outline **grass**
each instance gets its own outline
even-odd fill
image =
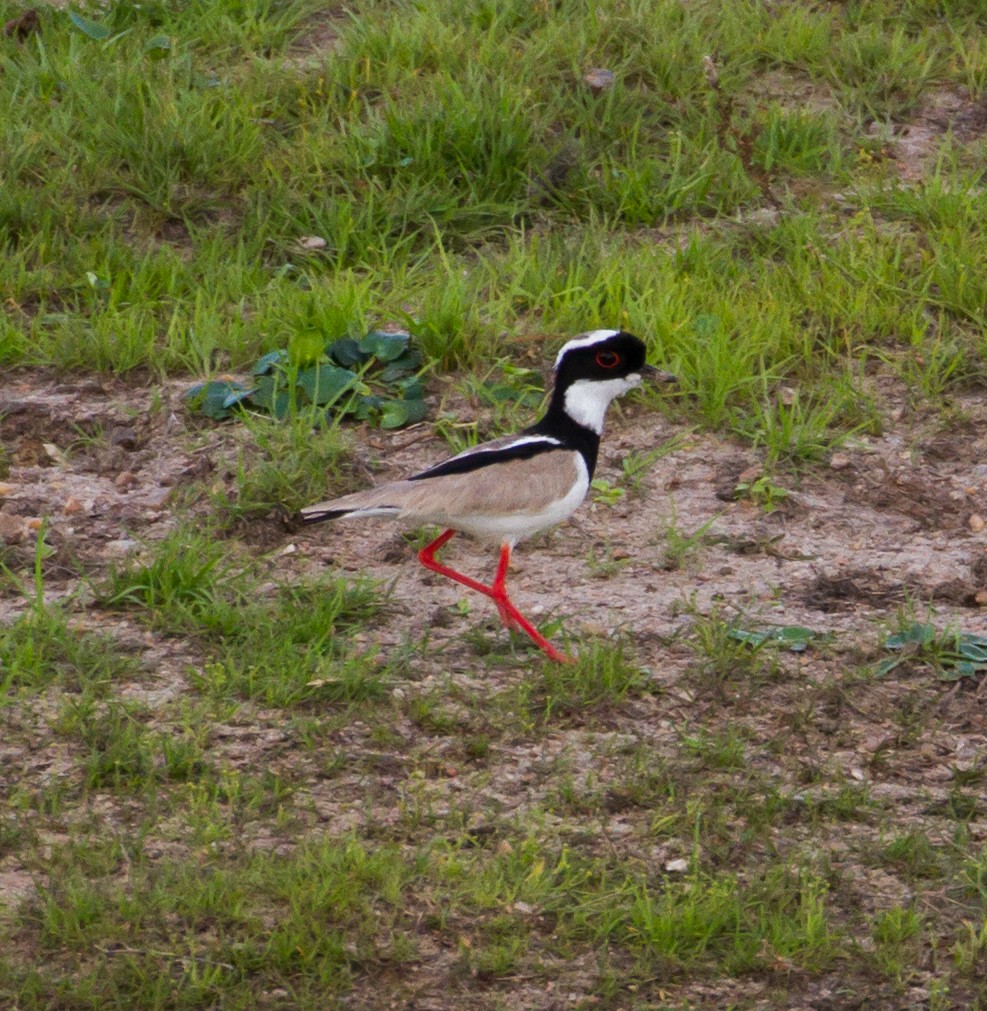
[[[43,32],[9,53],[4,85],[16,114],[5,122],[4,155],[13,185],[1,217],[6,253],[3,279],[13,306],[0,331],[0,361],[128,371],[139,367],[207,373],[244,364],[306,326],[336,337],[383,319],[405,320],[435,363],[486,368],[510,353],[502,333],[560,334],[618,321],[647,336],[655,357],[681,375],[685,413],[711,427],[730,427],[767,449],[771,462],[811,462],[852,432],[878,424],[861,380],[860,365],[901,345],[933,365],[900,373],[917,390],[984,378],[984,348],[976,333],[983,288],[963,265],[982,259],[983,195],[964,181],[975,164],[954,149],[921,189],[896,190],[866,124],[900,120],[935,86],[970,86],[970,69],[949,52],[974,53],[979,25],[975,8],[950,7],[947,35],[918,16],[893,28],[880,3],[844,13],[798,5],[782,11],[744,4],[657,11],[622,2],[600,17],[577,8],[561,19],[514,3],[464,16],[455,4],[396,11],[367,2],[368,17],[332,21],[337,40],[326,55],[306,49],[313,4],[257,4],[232,18],[223,4],[177,19],[171,5],[103,12],[108,39],[89,38],[61,10],[42,13]],[[762,97],[766,74],[816,90],[820,105],[790,109]],[[615,85],[598,96],[581,84],[577,66],[595,61],[614,71]],[[843,189],[852,216],[799,185],[805,177]],[[760,223],[742,223],[766,194],[785,211]],[[647,240],[655,226],[682,230],[675,248]],[[324,251],[306,251],[298,240],[310,234],[328,237]],[[702,57],[715,53],[716,87],[704,77]],[[785,383],[806,391],[791,404],[777,400]],[[702,218],[724,221],[735,214],[741,224],[698,228]],[[497,41],[505,30],[516,39],[510,57]],[[71,234],[66,256],[46,254]]]
[[[123,652],[112,637],[73,628],[63,610],[53,607],[28,610],[7,628],[0,649],[0,705],[10,703],[24,690],[38,690],[52,683],[56,683],[68,690],[90,690],[98,694],[112,693],[114,683],[135,675],[139,666],[132,653]]]
[[[983,849],[982,754],[953,754],[976,678],[940,683],[956,664],[954,633],[911,640],[898,652],[813,641],[804,652],[735,635],[754,626],[728,598],[698,596],[720,549],[705,517],[669,514],[657,565],[621,554],[617,538],[583,548],[600,597],[617,581],[697,577],[677,634],[593,639],[546,624],[577,662],[553,666],[499,629],[413,640],[396,619],[386,589],[288,552],[271,519],[363,481],[377,464],[362,440],[300,411],[280,423],[250,416],[236,428],[233,462],[174,499],[175,525],[112,563],[74,555],[84,517],[42,528],[34,555],[14,543],[1,548],[0,1005],[21,1008],[300,1008],[406,1006],[786,1007],[829,988],[832,1002],[983,1008],[987,863]],[[788,522],[801,480],[823,480],[833,450],[881,436],[904,412],[950,439],[967,431],[960,397],[987,385],[984,135],[974,115],[987,93],[986,20],[979,0],[871,0],[850,4],[581,2],[353,3],[346,9],[305,0],[157,1],[39,9],[40,33],[0,41],[0,291],[0,368],[125,376],[129,389],[156,388],[237,372],[304,331],[337,339],[392,322],[408,329],[427,359],[432,429],[457,450],[526,424],[543,403],[547,363],[566,336],[619,324],[647,338],[650,359],[680,377],[675,393],[642,391],[614,410],[669,417],[682,433],[628,453],[592,489],[597,517],[652,508],[663,456],[697,451],[713,431],[762,464],[719,518],[756,517],[764,545]],[[951,132],[932,136],[920,165],[902,145],[937,120],[940,101],[963,108]],[[14,512],[24,506],[16,439],[0,448],[0,477]],[[112,449],[97,417],[77,430],[71,454],[91,458]],[[583,77],[592,67],[612,71],[613,86],[594,91]],[[208,461],[212,427],[189,434]],[[792,591],[780,554],[776,604]],[[570,614],[562,593],[542,613]],[[0,1],[0,24],[23,11]]]
[[[230,566],[223,543],[183,528],[150,548],[151,558],[113,568],[100,592],[99,603],[108,610],[137,608],[155,626],[170,635],[184,635],[202,642],[212,658],[192,679],[203,692],[223,698],[230,694],[265,700],[267,704],[285,706],[304,701],[343,702],[380,697],[385,694],[386,665],[378,664],[373,650],[348,649],[347,637],[356,628],[363,628],[381,609],[383,598],[371,584],[326,577],[299,586],[281,585],[268,600],[258,597],[260,580],[256,566]]]

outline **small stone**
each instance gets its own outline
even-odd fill
[[[607,627],[601,623],[592,621],[586,621],[581,623],[581,627],[584,634],[595,637],[605,637],[607,634]]]
[[[118,491],[125,493],[137,482],[132,472],[128,471],[122,471],[114,480],[114,485]]]
[[[128,426],[115,426],[111,431],[109,435],[109,441],[111,445],[120,446],[124,449],[130,451],[135,449],[138,443],[137,436],[134,429]]]
[[[975,513],[968,518],[968,525],[971,531],[975,533],[978,533],[983,531],[987,525],[987,521],[980,515]]]
[[[13,38],[20,44],[24,42],[30,34],[41,32],[41,24],[37,10],[30,8],[5,23],[2,30],[4,37]]]
[[[7,497],[11,494],[14,486],[0,482],[0,498]]]
[[[977,591],[974,596],[974,601],[977,606],[982,607],[987,607],[987,589]]]
[[[704,72],[707,82],[711,88],[717,88],[719,81],[718,69],[714,60],[711,55],[704,55],[703,60]]]
[[[684,873],[688,871],[689,867],[689,860],[682,858],[677,858],[667,861],[665,864],[666,871],[673,873]]]
[[[299,245],[306,250],[313,251],[325,249],[328,245],[327,239],[319,236],[304,236],[299,239]]]
[[[26,538],[28,528],[26,523],[22,517],[0,513],[0,543],[11,545],[19,543]]]
[[[26,521],[26,528],[31,531],[37,531],[41,529],[43,522],[41,518],[31,518]]]
[[[67,515],[72,515],[81,512],[83,507],[81,501],[77,498],[71,495],[65,502],[63,508],[63,513]]]
[[[591,68],[584,76],[584,81],[589,85],[590,89],[594,95],[598,95],[612,87],[614,83],[615,77],[614,73],[608,69],[600,68]]]
[[[159,509],[165,506],[174,493],[174,487],[162,487],[149,493],[146,497],[146,505],[151,509]]]
[[[829,462],[830,468],[838,471],[847,468],[850,464],[850,459],[848,455],[843,453],[837,452],[832,455]]]
[[[131,539],[125,538],[108,541],[105,545],[104,549],[107,555],[118,557],[122,557],[130,554],[139,549],[139,543]]]

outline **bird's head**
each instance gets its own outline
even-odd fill
[[[641,339],[624,331],[607,329],[592,331],[567,342],[559,351],[554,366],[556,396],[561,398],[566,412],[574,421],[598,433],[602,431],[603,420],[607,407],[614,398],[639,386],[646,379],[658,382],[675,382],[676,377],[646,363],[646,346]]]

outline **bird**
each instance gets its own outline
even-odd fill
[[[561,347],[554,362],[554,383],[547,409],[538,421],[518,433],[479,444],[407,478],[305,507],[299,514],[304,525],[332,520],[383,517],[401,520],[417,526],[436,525],[445,530],[417,553],[421,565],[492,599],[506,628],[522,630],[553,662],[569,662],[571,658],[555,648],[518,609],[508,595],[506,578],[516,544],[569,518],[583,502],[593,478],[606,411],[613,399],[641,385],[643,381],[675,382],[677,377],[646,363],[646,344],[638,337],[619,329],[597,329],[574,337]],[[499,561],[490,586],[437,561],[436,555],[458,532],[500,547]]]

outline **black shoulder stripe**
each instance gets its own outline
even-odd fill
[[[535,439],[496,449],[480,449],[446,461],[407,479],[412,481],[477,471],[492,465],[518,460],[525,460],[546,452],[565,448],[554,440],[542,439]]]

